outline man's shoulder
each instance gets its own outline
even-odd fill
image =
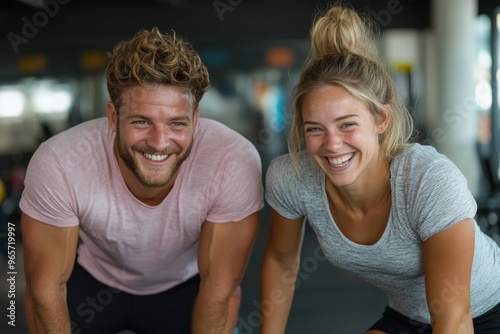
[[[70,169],[83,167],[84,165],[88,170],[93,163],[97,164],[105,158],[107,153],[107,143],[109,143],[111,133],[106,118],[99,118],[87,121],[74,126],[55,135],[48,139],[37,148],[34,156],[40,156],[44,162],[43,157],[51,156],[53,160],[56,159],[62,164],[66,166]]]
[[[221,123],[210,119],[200,119],[195,133],[194,140],[190,155],[186,162],[186,168],[191,168],[203,170],[203,173],[220,173],[229,171],[233,169],[244,171],[248,173],[261,170],[261,161],[259,152],[253,144],[241,134]]]
[[[249,139],[239,132],[220,122],[212,119],[204,118],[200,118],[195,134],[194,140],[204,149],[225,150],[249,150],[257,152],[256,148]]]
[[[207,118],[200,118],[198,122],[197,132],[201,134],[202,133],[204,134],[215,135],[223,137],[231,137],[235,138],[240,137],[246,139],[243,135],[226,125],[216,120]]]
[[[88,145],[92,145],[104,135],[109,133],[109,127],[106,118],[102,117],[100,118],[92,119],[81,123],[67,129],[57,134],[50,138],[46,142],[50,145],[67,145],[71,143],[79,143],[79,146]]]

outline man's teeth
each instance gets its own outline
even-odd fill
[[[146,153],[142,154],[148,159],[154,161],[160,161],[164,160],[169,156],[167,155],[155,155]]]
[[[343,157],[333,158],[329,159],[329,161],[332,166],[339,167],[344,165],[352,158],[353,154],[354,153],[352,153],[342,156]]]

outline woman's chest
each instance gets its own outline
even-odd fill
[[[386,230],[391,210],[391,202],[389,199],[367,212],[361,213],[357,213],[347,209],[339,205],[335,205],[330,198],[328,201],[328,208],[333,219],[333,222],[344,237],[357,244],[364,245],[372,245],[378,242]]]

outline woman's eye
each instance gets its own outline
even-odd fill
[[[342,128],[344,129],[349,128],[355,125],[355,123],[345,123],[341,125],[341,129]]]

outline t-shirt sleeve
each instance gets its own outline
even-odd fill
[[[45,142],[37,150],[32,157],[28,166],[22,196],[19,204],[22,211],[29,216],[44,223],[60,227],[64,227],[75,226],[79,224],[73,199],[74,197],[68,181],[68,176],[55,153]]]
[[[218,193],[211,209],[207,216],[207,220],[214,223],[222,223],[241,220],[253,213],[257,212],[264,206],[261,159],[257,150],[251,143],[245,142],[236,144],[230,148],[227,148],[228,153],[219,164],[220,174],[213,176],[207,175],[207,177],[212,177],[209,187],[209,191],[214,191]]]
[[[272,208],[278,212],[282,216],[289,219],[294,219],[306,216],[304,211],[303,213],[301,202],[297,194],[299,190],[298,188],[300,180],[298,180],[292,165],[291,160],[287,154],[273,159],[268,168],[266,175],[266,200]]]
[[[412,222],[416,223],[415,229],[421,240],[425,240],[437,233],[441,232],[456,223],[468,218],[474,218],[477,209],[477,205],[468,187],[467,180],[456,166],[452,162],[445,158],[441,158],[428,165],[413,184],[413,190],[414,196],[408,197],[415,199],[410,202]]]

